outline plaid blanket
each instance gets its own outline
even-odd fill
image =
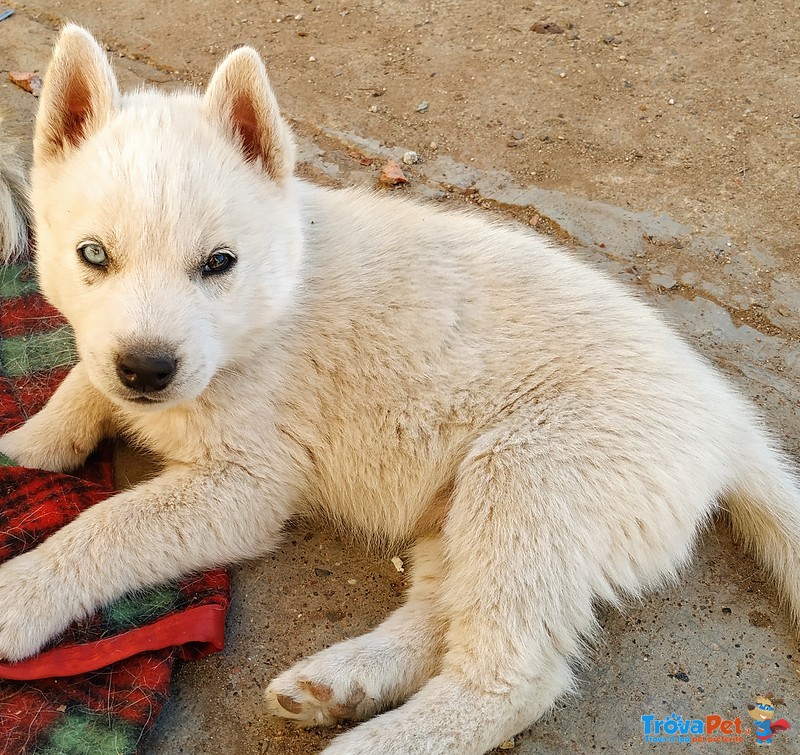
[[[15,663],[0,663],[0,753],[7,755],[118,755],[136,752],[145,733],[152,726],[167,697],[170,677],[175,660],[200,657],[223,648],[225,614],[230,601],[227,572],[216,570],[174,584],[124,597],[91,617],[76,624],[34,658]],[[31,268],[24,264],[0,268],[0,435],[14,428],[41,408],[68,371],[75,358],[70,328],[38,293]],[[99,450],[77,477],[15,467],[13,461],[0,456],[0,562],[32,548],[85,510],[113,493],[110,446]]]

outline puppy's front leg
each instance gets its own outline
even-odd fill
[[[87,377],[83,364],[78,362],[70,372],[42,410],[27,421],[24,425],[0,438],[0,452],[22,466],[53,471],[65,471],[79,467],[102,439],[111,435],[113,430],[113,408],[110,402],[95,389]]]
[[[289,485],[279,491],[275,479],[255,478],[239,467],[221,465],[213,469],[173,468],[152,480],[95,505],[36,548],[0,566],[0,657],[15,660],[31,655],[71,623],[133,589],[154,586],[193,572],[260,554],[273,547],[290,512]]]

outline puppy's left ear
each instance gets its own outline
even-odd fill
[[[257,52],[249,47],[242,47],[229,54],[216,70],[209,83],[203,103],[207,116],[216,121],[241,150],[246,160],[258,164],[275,181],[282,182],[290,178],[293,172],[295,160],[295,147],[289,127],[282,118],[263,63]]]

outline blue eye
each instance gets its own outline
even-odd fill
[[[237,260],[235,256],[230,251],[218,249],[211,254],[206,260],[201,269],[203,276],[213,275],[225,272],[233,266]]]
[[[102,245],[96,242],[84,242],[77,247],[77,251],[83,261],[94,267],[106,267],[109,262],[106,252]]]

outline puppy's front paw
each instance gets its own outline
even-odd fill
[[[0,659],[15,661],[35,654],[51,639],[65,629],[72,619],[76,618],[70,610],[68,596],[58,585],[42,559],[35,550],[10,560],[0,567]]]
[[[68,471],[80,467],[93,449],[79,443],[67,435],[64,428],[44,429],[35,417],[21,427],[0,437],[0,453],[19,465],[30,468],[58,472]]]

